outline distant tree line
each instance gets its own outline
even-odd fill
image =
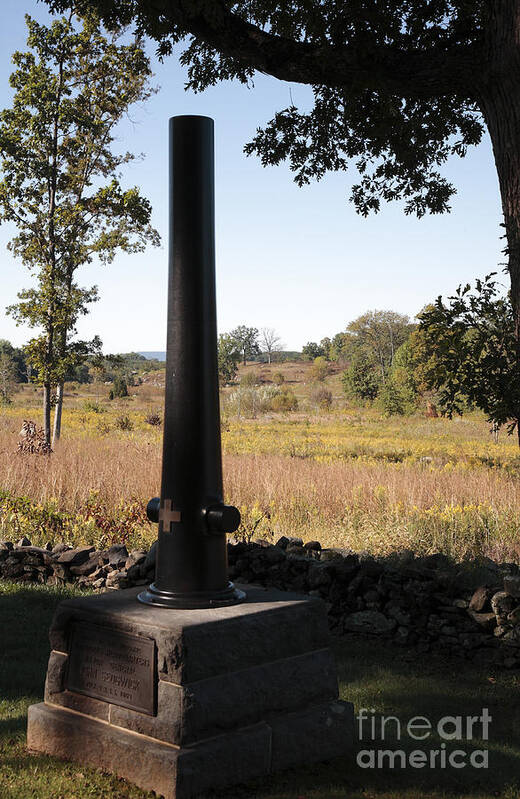
[[[234,382],[240,362],[246,365],[247,361],[255,361],[271,363],[275,361],[279,362],[294,357],[300,357],[299,353],[289,353],[283,351],[283,343],[274,328],[266,327],[260,329],[243,325],[239,325],[230,332],[221,334],[218,340],[218,365],[220,382],[225,383]]]
[[[364,404],[376,403],[388,415],[410,413],[429,402],[438,406],[440,412],[449,417],[475,408],[482,409],[495,430],[507,425],[508,432],[518,431],[520,444],[520,376],[516,364],[513,312],[510,299],[492,274],[470,286],[462,286],[446,301],[440,297],[421,311],[413,323],[408,316],[389,310],[367,311],[346,325],[345,330],[317,342],[307,341],[300,354],[283,351],[280,338],[272,328],[259,329],[242,325],[218,337],[218,368],[221,385],[232,384],[236,381],[239,365],[252,361],[268,363],[299,358],[312,362],[308,375],[313,384],[311,398],[318,408],[329,409],[333,396],[325,384],[330,371],[341,372],[341,382],[345,396],[351,401]],[[109,355],[94,354],[69,367],[64,379],[80,383],[93,382],[111,383],[111,397],[127,396],[129,387],[141,381],[140,372],[164,369],[164,362],[133,352]],[[38,375],[27,356],[27,351],[0,340],[0,402],[8,403],[17,383],[38,381]],[[295,399],[282,392],[284,401],[295,407]],[[276,373],[272,381],[283,383],[283,373]]]
[[[149,359],[138,353],[128,353],[88,356],[80,363],[72,364],[64,375],[64,381],[82,384],[100,382],[114,384],[113,389],[116,396],[127,396],[127,387],[140,383],[140,373],[164,369],[164,362],[157,359]],[[9,341],[0,339],[0,403],[9,404],[18,384],[38,381],[38,371],[31,365],[27,355],[27,348],[15,348]]]
[[[9,341],[0,339],[0,404],[9,404],[17,383],[27,383],[31,373],[31,369],[27,362],[23,349],[13,347]]]
[[[349,323],[344,331],[319,342],[307,342],[302,351],[303,357],[313,361],[315,370],[323,370],[323,363],[334,362],[343,367],[342,383],[345,394],[352,400],[368,403],[377,402],[387,414],[404,414],[413,411],[426,402],[435,403],[442,414],[450,417],[475,409],[482,410],[495,431],[506,425],[509,435],[516,431],[520,446],[520,375],[516,347],[514,315],[510,296],[495,278],[495,273],[491,273],[482,280],[476,280],[473,288],[468,284],[460,287],[445,301],[441,296],[417,315],[417,323],[412,323],[407,316],[391,311],[368,311]]]

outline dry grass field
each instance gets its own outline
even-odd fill
[[[338,370],[324,381],[334,397],[330,413],[313,407],[309,364],[300,363],[247,366],[240,374],[255,372],[267,386],[278,371],[298,398],[298,410],[284,413],[249,412],[239,418],[226,399],[233,389],[227,389],[223,401],[223,444],[226,499],[240,507],[243,520],[240,536],[276,538],[282,534],[320,540],[322,544],[386,554],[406,547],[418,552],[442,551],[458,559],[477,555],[518,560],[520,555],[520,453],[515,439],[503,432],[495,444],[480,413],[450,421],[442,418],[427,419],[422,412],[413,416],[385,418],[378,409],[348,407],[342,395]],[[63,436],[51,458],[16,453],[20,424],[25,417],[40,421],[40,396],[32,386],[25,386],[11,405],[0,409],[0,538],[14,539],[26,534],[35,544],[57,539],[100,545],[123,538],[133,546],[148,545],[156,533],[143,514],[146,501],[159,492],[162,429],[145,421],[154,412],[162,413],[162,374],[154,372],[142,385],[130,389],[130,398],[108,401],[108,385],[66,386]]]

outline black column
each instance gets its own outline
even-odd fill
[[[214,169],[213,119],[199,116],[176,116],[169,120],[170,202],[168,315],[165,404],[161,498],[152,499],[148,506],[148,516],[159,523],[155,582],[138,597],[141,602],[168,607],[198,608],[230,604],[241,601],[245,595],[228,582],[226,532],[233,532],[239,525],[240,515],[237,509],[223,504],[217,349],[215,274]]]

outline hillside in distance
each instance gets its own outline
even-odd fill
[[[140,351],[137,353],[149,360],[153,360],[166,361],[166,351]],[[283,360],[295,360],[300,357],[300,353],[296,351],[284,351],[278,354],[282,356]],[[267,360],[267,356],[265,353],[258,356],[255,360],[262,361]]]
[[[166,351],[144,351],[138,353],[149,360],[153,360],[166,361]]]

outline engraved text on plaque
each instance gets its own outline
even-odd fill
[[[155,644],[153,640],[116,631],[88,623],[77,622],[72,626],[67,681],[67,689],[154,716],[156,703]]]

